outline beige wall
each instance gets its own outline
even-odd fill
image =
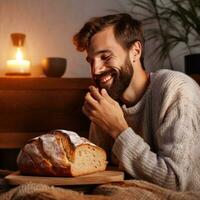
[[[119,10],[123,10],[123,5],[127,0],[51,0],[0,0],[0,75],[4,75],[5,71],[5,64],[11,48],[10,34],[14,32],[21,32],[26,34],[26,46],[32,62],[32,67],[31,71],[33,76],[40,76],[42,73],[40,62],[45,57],[54,56],[67,58],[68,64],[67,70],[64,76],[67,77],[89,77],[89,68],[85,60],[83,53],[78,53],[72,43],[72,37],[74,33],[78,31],[85,21],[94,16],[112,13],[111,9]]]
[[[129,0],[0,0],[0,75],[5,75],[5,64],[9,54],[11,46],[10,34],[14,32],[21,32],[26,34],[26,47],[32,63],[32,69],[31,67],[32,76],[42,76],[41,61],[43,58],[52,56],[55,57],[66,57],[68,63],[67,70],[63,77],[90,77],[90,70],[88,65],[86,62],[84,53],[78,53],[72,43],[72,37],[87,20],[91,17],[114,13],[117,11],[130,11],[130,7]],[[146,43],[145,65],[148,71],[156,71],[159,67],[155,63],[150,51],[149,50],[153,44]],[[175,68],[175,70],[183,71],[184,63],[183,56],[180,55],[180,50],[171,53]],[[167,64],[162,68],[168,68],[168,64]]]

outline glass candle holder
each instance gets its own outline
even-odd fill
[[[9,58],[6,62],[6,75],[30,75],[30,68],[31,64],[30,60],[27,59],[27,54],[25,46],[25,34],[19,33],[13,33],[12,35],[11,33],[12,44],[12,48],[11,46]]]

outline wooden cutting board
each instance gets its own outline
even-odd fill
[[[8,175],[8,176],[5,177],[6,182],[11,185],[18,185],[30,182],[37,183],[41,183],[51,185],[80,185],[97,184],[101,184],[105,183],[123,181],[124,179],[124,172],[120,171],[105,170],[107,171],[100,172],[82,176],[74,177],[50,177],[32,176],[28,176],[20,175],[19,171],[16,172]]]

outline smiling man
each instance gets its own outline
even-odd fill
[[[84,25],[81,29],[74,37],[74,43],[79,51],[86,51],[87,55],[87,60],[91,67],[92,76],[95,86],[90,86],[89,91],[86,95],[83,107],[83,112],[88,116],[91,121],[90,133],[89,138],[93,142],[105,149],[110,157],[112,157],[112,162],[116,163],[134,178],[146,180],[167,188],[177,190],[200,190],[200,103],[199,99],[200,95],[200,88],[194,81],[183,73],[167,70],[160,70],[154,73],[146,73],[143,62],[144,56],[144,41],[142,27],[141,23],[127,14],[123,13],[122,14],[110,15],[93,18]]]

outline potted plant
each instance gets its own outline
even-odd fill
[[[153,47],[158,56],[160,63],[162,63],[167,60],[169,61],[170,68],[174,69],[173,65],[173,61],[171,55],[174,50],[178,47],[182,49],[185,56],[185,72],[189,74],[196,73],[200,73],[200,53],[195,53],[200,45],[200,0],[170,0],[166,1],[162,0],[142,0],[138,1],[130,0],[131,9],[130,13],[134,16],[137,15],[143,22],[146,28],[145,33],[145,37],[147,41],[153,41],[154,43]]]

